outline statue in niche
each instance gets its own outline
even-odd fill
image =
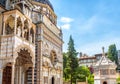
[[[22,33],[21,29],[20,25],[19,27],[18,25],[17,31],[17,35],[20,36],[21,36],[21,31]]]
[[[34,32],[32,28],[30,31],[30,42],[34,43]]]
[[[8,36],[8,34],[12,34],[14,32],[14,28],[11,28],[8,23],[6,26],[6,31],[5,32]]]
[[[29,37],[30,41],[31,43],[32,41],[32,35],[31,33]]]

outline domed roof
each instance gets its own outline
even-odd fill
[[[54,11],[53,7],[49,0],[35,0],[35,1],[45,4],[49,5],[52,10]]]
[[[5,0],[0,0],[0,5],[5,6]]]

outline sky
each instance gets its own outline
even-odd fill
[[[57,26],[62,28],[63,32],[63,42],[64,40],[63,48],[63,52],[67,52],[68,44],[70,35],[72,35],[73,41],[74,39],[75,48],[77,52],[81,52],[86,54],[90,56],[95,54],[102,53],[102,49],[103,45],[105,48],[105,52],[109,51],[108,50],[109,45],[114,44],[116,44],[117,50],[120,50],[120,4],[120,0],[50,0],[50,1],[52,4],[55,12],[57,16]]]

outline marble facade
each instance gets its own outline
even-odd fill
[[[11,84],[58,84],[62,84],[62,78],[63,70],[62,46],[63,42],[62,37],[62,31],[57,26],[57,17],[52,6],[48,0],[2,0],[0,3],[0,54],[0,84]]]

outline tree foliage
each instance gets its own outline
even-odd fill
[[[85,82],[86,81],[86,77],[89,77],[90,73],[90,71],[88,67],[84,66],[81,66],[77,68],[77,80],[80,82]]]
[[[68,61],[68,65],[70,68],[70,76],[71,84],[74,82],[75,82],[76,76],[76,71],[78,66],[78,62],[77,53],[74,47],[74,42],[72,38],[72,37],[71,35],[68,43],[68,52],[67,52],[69,63]]]
[[[113,44],[109,46],[108,53],[108,57],[111,61],[115,61],[116,64],[118,64],[118,56],[116,46],[117,45]]]
[[[120,77],[119,77],[116,79],[117,83],[118,84],[120,84]]]
[[[87,79],[88,83],[89,84],[94,84],[94,75],[92,74],[90,74]]]
[[[93,79],[92,77],[94,76],[90,76],[91,74],[89,68],[84,66],[79,67],[78,62],[77,54],[78,54],[75,49],[74,46],[74,39],[73,41],[72,37],[71,35],[68,43],[68,52],[67,53],[63,53],[63,73],[64,81],[66,82],[70,81],[68,82],[71,82],[71,84],[75,84],[77,80],[78,81],[81,82],[85,82],[87,77],[88,77],[90,82],[94,80]],[[90,84],[92,84],[91,82]]]
[[[70,79],[70,73],[69,75],[70,71],[70,67],[67,65],[69,65],[67,53],[63,53],[63,75],[64,81],[69,81]]]

